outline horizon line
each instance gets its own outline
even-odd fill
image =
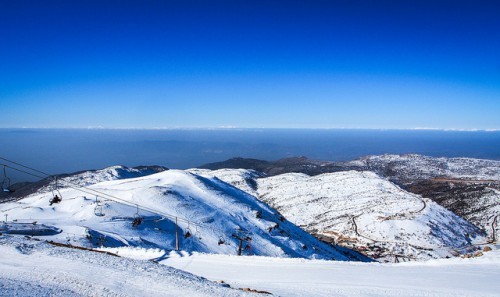
[[[387,128],[347,127],[249,127],[227,126],[205,127],[147,127],[108,127],[98,126],[76,127],[49,127],[23,126],[21,127],[0,127],[0,129],[21,129],[60,130],[143,130],[150,131],[159,130],[157,131],[166,130],[366,130],[389,131],[446,131],[469,132],[499,132],[500,128],[446,128],[424,127],[402,128]]]

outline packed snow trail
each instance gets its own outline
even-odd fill
[[[243,291],[225,288],[212,282],[185,272],[149,261],[140,261],[93,252],[52,246],[42,242],[30,241],[20,237],[0,237],[0,296],[147,296],[248,296]]]
[[[221,255],[213,255],[197,254],[181,257],[174,255],[160,263],[187,271],[214,280],[222,280],[228,283],[233,287],[249,287],[270,292],[277,296],[371,296],[420,296],[459,297],[464,296],[479,297],[499,296],[500,286],[498,279],[500,272],[500,251],[487,252],[483,257],[471,259],[463,259],[459,258],[434,260],[419,263],[415,262],[392,264],[343,262],[331,261],[274,258],[264,257],[240,257]]]

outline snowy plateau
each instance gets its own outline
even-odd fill
[[[475,159],[457,160],[439,168],[448,171],[433,175],[434,159],[424,164],[411,162],[429,171],[412,176],[412,180],[437,179],[479,181],[488,183],[488,204],[469,217],[459,215],[431,199],[407,189],[401,177],[418,172],[407,168],[406,157],[378,156],[378,163],[361,159],[344,164],[346,169],[312,175],[296,172],[271,175],[250,169],[205,169],[171,170],[161,167],[128,168],[119,166],[58,177],[57,182],[51,178],[28,187],[27,191],[0,204],[0,214],[5,220],[0,225],[0,296],[239,296],[272,294],[276,296],[500,296],[500,250],[496,242],[498,198],[495,186],[500,179],[500,166],[493,161],[478,167]],[[382,170],[388,157],[391,161],[393,171]],[[62,198],[61,202],[52,200],[56,194]]]

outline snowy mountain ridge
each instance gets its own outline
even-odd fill
[[[481,230],[431,200],[405,191],[389,181],[372,172],[347,171],[310,176],[302,173],[290,173],[269,177],[258,177],[255,172],[240,169],[202,170],[198,169],[194,171],[206,176],[215,176],[245,190],[274,207],[288,219],[318,237],[362,251],[370,256],[383,261],[403,260],[420,260],[453,256],[461,253],[464,248],[473,249],[471,241],[484,241],[485,237]],[[252,183],[256,187],[249,187],[248,177],[256,177]]]
[[[64,188],[58,189],[62,197],[62,202],[50,205],[49,201],[52,197],[52,193],[48,192],[32,195],[18,201],[0,204],[0,213],[8,215],[8,222],[1,225],[2,233],[20,233],[19,229],[30,226],[34,235],[45,235],[44,238],[65,241],[80,246],[94,247],[99,246],[111,247],[132,246],[162,249],[168,251],[176,249],[176,229],[180,249],[184,251],[229,254],[236,254],[242,237],[241,246],[242,254],[260,255],[282,257],[294,257],[368,261],[366,257],[342,247],[335,247],[321,242],[314,237],[283,218],[278,212],[254,197],[216,178],[208,178],[180,170],[169,170],[147,176],[102,182],[86,187],[87,191],[98,191],[112,196],[101,195],[95,198],[72,188]],[[50,227],[56,227],[63,232],[58,234]],[[37,225],[29,225],[35,221]],[[27,234],[25,229],[21,234]]]

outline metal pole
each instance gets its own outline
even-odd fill
[[[177,217],[175,217],[175,232],[176,248],[177,252],[179,249],[179,244],[178,229],[178,224]]]
[[[238,256],[241,256],[242,252],[242,246],[243,240],[242,238],[238,238],[239,240],[238,252]]]

